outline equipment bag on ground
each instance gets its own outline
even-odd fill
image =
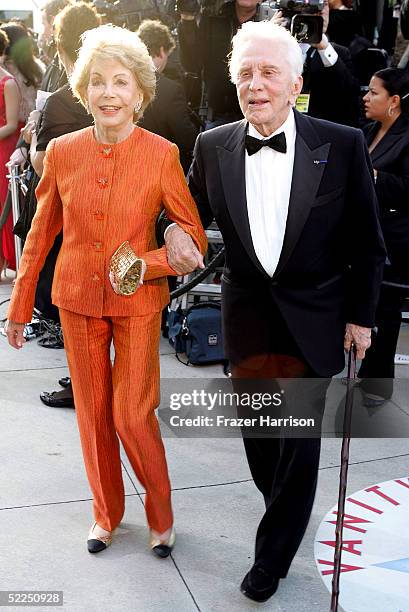
[[[179,360],[178,353],[185,353],[187,358],[187,364],[198,365],[203,365],[211,363],[225,363],[221,325],[221,305],[216,302],[201,302],[190,307],[185,313],[180,309],[170,312],[168,317],[169,331],[169,341],[175,350]]]

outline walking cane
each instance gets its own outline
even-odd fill
[[[336,540],[334,558],[334,570],[332,582],[332,591],[330,612],[337,612],[338,608],[339,588],[339,583],[341,564],[343,526],[344,520],[345,505],[349,459],[349,448],[351,432],[351,426],[353,402],[353,382],[356,376],[356,347],[352,343],[349,353],[348,360],[347,384],[343,431],[343,438],[341,452],[341,465],[337,514],[336,531]]]

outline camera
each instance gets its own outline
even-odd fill
[[[159,11],[151,0],[92,0],[92,3],[98,12],[103,18],[105,22],[112,23],[119,26],[134,30],[139,26],[143,19],[150,18],[154,19],[159,17]]]
[[[262,21],[271,19],[276,12],[280,11],[286,20],[286,27],[290,30],[292,35],[300,42],[311,44],[317,44],[321,41],[323,32],[323,18],[316,14],[324,9],[324,4],[323,0],[266,0],[258,5],[257,21]]]

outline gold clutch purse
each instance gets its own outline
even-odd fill
[[[137,256],[132,249],[128,241],[124,241],[111,257],[110,266],[110,272],[112,276],[112,280],[116,284],[118,292],[122,295],[130,295],[134,294],[137,288],[141,277],[143,260],[137,257]]]

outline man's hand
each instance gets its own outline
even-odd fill
[[[311,47],[313,47],[319,50],[324,50],[328,47],[329,43],[327,36],[324,33],[320,42],[320,43],[315,44],[311,44]]]
[[[24,140],[27,144],[31,144],[33,133],[35,133],[36,127],[36,125],[34,121],[28,121],[24,127],[21,131]]]
[[[348,352],[351,348],[351,344],[354,343],[356,347],[357,351],[357,358],[362,360],[365,356],[365,352],[371,345],[371,328],[363,327],[353,324],[347,322],[344,340],[344,349]]]
[[[286,27],[287,21],[287,20],[283,15],[281,11],[278,11],[274,13],[274,15],[270,18],[270,22],[283,27]]]
[[[26,143],[31,144],[32,137],[36,130],[38,122],[41,116],[41,112],[37,110],[32,110],[27,120],[26,125],[22,128],[21,132],[24,139]]]
[[[167,252],[167,257],[169,265],[176,271],[178,275],[182,275],[187,274],[199,268],[204,268],[203,257],[195,245],[190,235],[177,225],[174,225],[166,231],[165,241]]]
[[[6,333],[9,343],[13,348],[17,349],[21,349],[26,341],[23,336],[23,332],[24,330],[25,324],[16,323],[7,319],[4,329]]]

